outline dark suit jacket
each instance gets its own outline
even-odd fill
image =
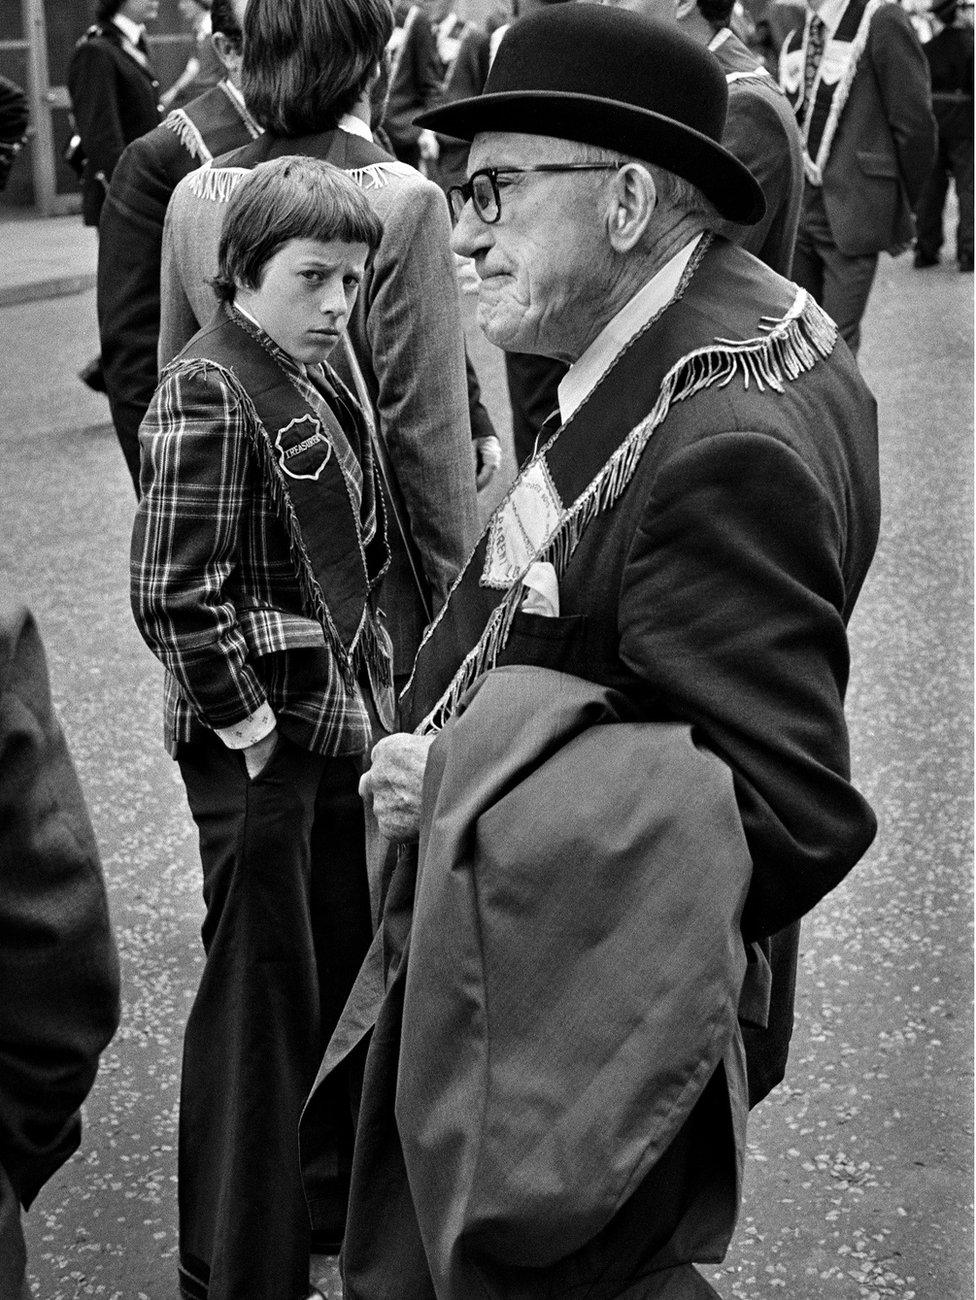
[[[159,84],[150,67],[145,67],[127,52],[120,29],[112,22],[91,29],[76,45],[68,69],[68,85],[75,122],[86,156],[82,185],[84,222],[88,225],[97,225],[105,195],[116,165],[126,145],[155,127],[160,121]]]
[[[19,1297],[25,1261],[19,1213],[79,1145],[81,1126],[79,1109],[95,1078],[99,1056],[117,1027],[119,1015],[119,971],[97,849],[77,778],[51,702],[44,651],[34,619],[24,606],[0,601],[0,991],[0,1297]]]
[[[728,109],[722,144],[747,166],[761,186],[766,200],[766,211],[762,221],[747,227],[729,225],[727,235],[783,277],[790,276],[803,190],[802,146],[794,112],[772,77],[758,75],[765,65],[732,33],[714,52],[726,76],[729,88]]]
[[[896,3],[881,4],[870,21],[868,38],[843,109],[823,175],[823,198],[834,241],[842,253],[853,256],[905,249],[912,239],[912,215],[936,151],[936,127],[932,111],[928,65],[907,13]],[[802,50],[802,32],[791,35],[785,49],[786,59]]]
[[[412,162],[418,144],[420,129],[412,120],[425,109],[434,107],[441,94],[444,72],[431,23],[421,6],[413,20],[408,20],[402,48],[397,55],[383,126],[397,154]]]
[[[180,179],[208,159],[191,152],[167,121],[128,145],[116,167],[100,218],[97,300],[102,363],[115,428],[137,493],[139,478],[138,428],[153,396],[158,378],[157,355],[160,321],[160,273],[163,227],[169,198]],[[254,137],[234,102],[217,86],[183,109],[193,120],[211,157],[233,150]]]

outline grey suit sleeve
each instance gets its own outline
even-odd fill
[[[907,14],[896,5],[884,5],[877,13],[871,23],[868,53],[899,160],[899,170],[910,206],[914,209],[935,156],[937,129],[931,105],[930,73],[927,60]]]
[[[446,201],[439,188],[417,176],[417,182],[399,187],[383,214],[384,235],[374,261],[364,301],[365,331],[372,363],[380,421],[410,517],[411,527],[438,607],[477,537],[477,510],[462,333]]]
[[[166,364],[175,357],[204,322],[198,320],[188,295],[181,270],[181,260],[178,254],[178,224],[173,211],[178,208],[181,191],[178,185],[167,210],[163,232],[160,283],[160,326],[158,350],[158,367],[160,372]]]

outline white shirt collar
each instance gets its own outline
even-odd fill
[[[558,385],[558,397],[561,422],[565,423],[589,395],[614,361],[641,329],[673,300],[682,276],[702,236],[696,236],[668,261],[618,312],[572,366]]]
[[[827,30],[827,38],[832,40],[847,6],[849,0],[824,0],[824,2],[816,12],[816,16],[823,22]],[[807,31],[809,28],[809,17],[807,23]]]
[[[117,26],[124,36],[132,45],[137,46],[140,38],[144,33],[144,28],[125,15],[116,12],[111,21]]]
[[[729,38],[732,34],[731,28],[725,27],[717,31],[709,43],[707,47],[710,52],[714,52],[722,46]]]
[[[347,113],[340,118],[338,128],[350,134],[358,136],[372,143],[373,137],[370,128],[362,119]]]

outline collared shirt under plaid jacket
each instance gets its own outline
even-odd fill
[[[297,742],[326,757],[363,754],[369,742],[369,719],[359,689],[347,687],[327,646],[322,627],[303,601],[285,527],[280,522],[256,454],[253,410],[237,375],[216,364],[178,358],[165,371],[139,432],[142,451],[141,498],[134,526],[131,554],[131,601],[136,622],[146,642],[165,667],[164,736],[169,753],[175,754],[180,743],[200,738],[203,728],[220,731],[239,726],[268,705]],[[320,368],[299,366],[248,320],[235,312],[238,322],[271,352],[314,411],[326,401],[314,381]],[[355,500],[363,502],[363,478],[354,442],[335,451]],[[366,534],[375,524],[371,500],[362,509]]]

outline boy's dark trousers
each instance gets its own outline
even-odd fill
[[[360,758],[323,759],[288,739],[279,729],[277,744],[263,770],[251,781],[242,756],[213,736],[181,747],[178,758],[192,813],[199,831],[206,916],[202,932],[207,961],[185,1035],[179,1134],[180,1282],[183,1295],[211,1300],[304,1300],[308,1293],[309,1221],[299,1165],[298,1120],[323,1052],[371,938],[362,805],[356,789],[362,766]],[[337,1151],[315,1191],[321,1228],[321,1206],[335,1203],[329,1235],[336,1250],[342,1237],[352,1142],[351,1104],[339,1087],[336,1100]],[[316,1239],[315,1248],[325,1251],[330,1243]]]

